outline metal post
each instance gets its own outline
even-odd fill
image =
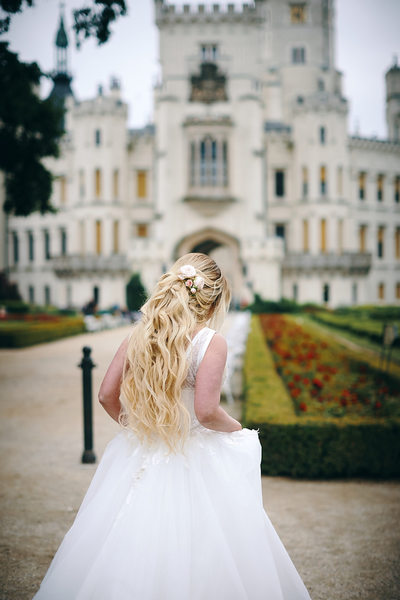
[[[83,463],[93,463],[97,460],[93,450],[93,436],[92,413],[92,369],[96,366],[91,359],[91,348],[86,345],[83,349],[83,357],[81,362],[78,366],[82,369],[83,383],[83,406],[84,428],[84,450],[81,461]]]

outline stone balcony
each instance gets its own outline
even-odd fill
[[[236,202],[236,199],[230,195],[228,190],[224,188],[203,186],[191,187],[188,193],[182,200],[203,216],[213,216],[221,212],[232,204]]]
[[[99,255],[72,255],[55,257],[51,261],[52,268],[58,277],[75,277],[81,275],[86,275],[90,273],[101,274],[115,274],[124,275],[129,274],[132,270],[130,263],[125,255],[117,254],[107,256]]]
[[[370,253],[346,252],[341,254],[325,253],[316,254],[304,253],[289,253],[285,255],[282,266],[284,274],[291,274],[300,272],[304,273],[319,272],[336,272],[345,275],[367,275],[371,267],[372,257]]]

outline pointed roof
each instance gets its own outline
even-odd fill
[[[62,48],[67,48],[68,46],[68,39],[64,24],[63,14],[61,14],[60,17],[60,21],[58,30],[56,36],[55,43],[57,47]]]

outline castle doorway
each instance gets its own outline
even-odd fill
[[[220,231],[211,229],[207,229],[190,235],[181,240],[177,245],[175,251],[175,260],[186,253],[197,252],[207,254],[213,258],[219,266],[231,285],[232,291],[232,307],[238,308],[247,297],[243,279],[243,267],[240,255],[240,246],[238,240],[232,236]]]

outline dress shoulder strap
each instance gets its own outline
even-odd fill
[[[199,332],[197,337],[196,344],[197,348],[196,357],[196,372],[204,356],[211,341],[216,332],[216,331],[210,328],[206,327]]]

